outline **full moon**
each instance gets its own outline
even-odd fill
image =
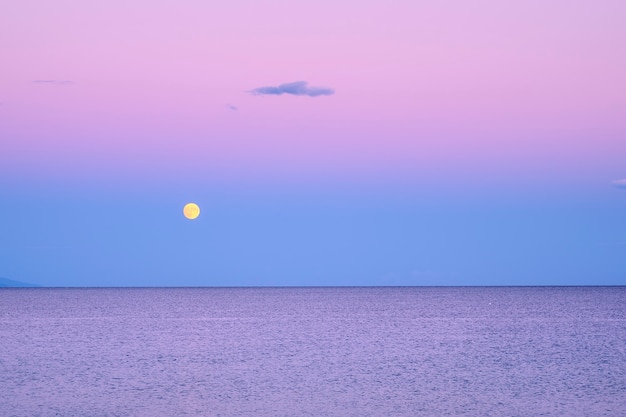
[[[192,220],[197,218],[198,217],[200,213],[200,209],[198,205],[194,203],[189,203],[184,206],[183,211],[184,216],[188,219]]]

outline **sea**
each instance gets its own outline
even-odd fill
[[[0,417],[66,417],[255,416],[264,417],[311,416],[329,417],[506,416],[626,416],[626,287],[313,287],[304,288],[38,288],[0,289]]]

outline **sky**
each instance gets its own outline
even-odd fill
[[[0,277],[47,286],[282,286],[339,285],[626,285],[626,9],[623,0],[433,1],[376,0],[256,1],[133,0],[127,1],[25,0],[0,4]],[[181,212],[187,202],[198,203],[201,215],[188,221]]]

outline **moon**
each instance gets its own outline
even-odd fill
[[[183,213],[186,218],[190,220],[196,219],[199,215],[200,213],[200,209],[198,205],[194,203],[187,203],[184,207],[183,209]]]

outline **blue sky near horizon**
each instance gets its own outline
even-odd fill
[[[509,196],[497,192],[473,197],[448,195],[417,189],[410,192],[375,192],[291,190],[209,189],[195,195],[203,213],[193,222],[182,217],[182,206],[191,196],[175,189],[148,192],[61,192],[55,197],[18,192],[0,199],[0,217],[2,221],[0,276],[47,286],[185,286],[348,285],[625,285],[626,267],[622,256],[626,249],[625,192],[609,187],[593,201],[585,200],[589,194],[562,196]]]

